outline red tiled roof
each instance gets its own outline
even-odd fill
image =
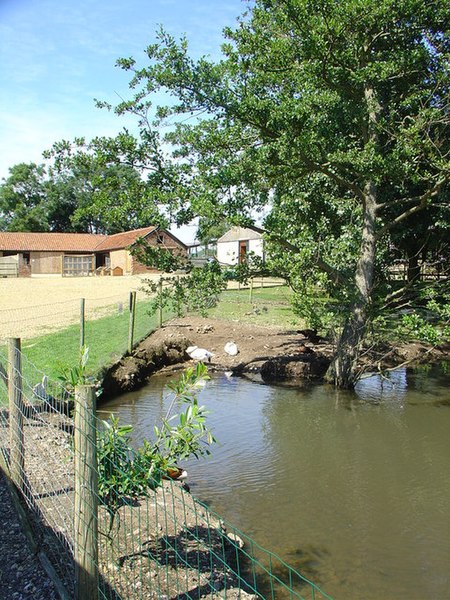
[[[0,232],[0,251],[17,252],[49,251],[70,252],[99,252],[127,248],[133,244],[140,237],[145,237],[158,229],[154,226],[129,231],[110,235],[75,233],[40,233],[18,232]],[[184,247],[183,243],[170,233],[166,232],[176,242]]]
[[[150,227],[138,229],[106,236],[100,242],[95,249],[97,251],[106,251],[126,248],[133,244],[139,237],[143,237],[151,233],[157,229],[154,225]]]
[[[74,233],[40,233],[18,232],[0,232],[0,251],[15,251],[19,252],[42,251],[83,252],[93,252],[98,244],[109,236],[96,234]]]

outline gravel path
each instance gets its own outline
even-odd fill
[[[55,600],[60,599],[53,584],[48,577],[39,560],[32,552],[25,536],[21,528],[17,513],[13,504],[4,474],[0,469],[0,600]]]

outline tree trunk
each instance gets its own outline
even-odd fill
[[[335,355],[326,375],[326,380],[342,388],[353,388],[358,378],[358,360],[366,332],[371,300],[376,253],[376,240],[375,231],[377,204],[377,191],[374,181],[367,180],[364,187],[362,203],[363,207],[363,224],[361,241],[358,260],[355,273],[355,300],[350,308],[348,317],[345,323],[337,345]],[[364,98],[367,108],[367,118],[362,124],[362,137],[365,145],[370,144],[376,147],[378,143],[377,121],[381,108],[372,84],[367,82],[364,86]],[[370,40],[364,47],[362,58],[361,67],[366,65],[370,51]]]
[[[358,359],[366,331],[371,301],[376,251],[375,225],[376,217],[376,190],[374,182],[368,182],[365,187],[365,199],[363,204],[364,214],[364,221],[358,262],[356,267],[355,276],[356,299],[350,308],[349,314],[339,339],[334,357],[325,377],[327,381],[341,388],[353,388],[357,380],[358,364]]]

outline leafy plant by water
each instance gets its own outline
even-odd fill
[[[205,380],[209,379],[206,366],[200,363],[194,368],[189,368],[185,370],[178,381],[168,385],[173,395],[169,408],[160,426],[154,426],[154,441],[145,440],[137,450],[131,446],[132,425],[119,425],[119,419],[112,415],[108,421],[103,421],[103,426],[98,436],[98,481],[100,502],[107,510],[109,517],[108,531],[104,533],[111,545],[114,537],[112,533],[115,521],[120,507],[129,504],[157,489],[169,471],[177,466],[179,461],[193,456],[197,458],[210,454],[210,447],[216,440],[206,425],[207,412],[204,406],[198,406],[196,393]],[[173,415],[172,410],[177,404],[184,405],[186,409]]]
[[[68,391],[73,392],[77,385],[83,385],[89,383],[87,375],[87,365],[89,358],[89,348],[85,345],[80,348],[78,363],[74,365],[67,365],[59,364],[58,367],[59,373],[57,378],[64,386]]]

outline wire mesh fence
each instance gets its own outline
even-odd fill
[[[145,278],[140,278],[133,282],[123,281],[123,292],[112,294],[93,294],[95,287],[90,287],[85,295],[74,298],[74,294],[79,292],[79,287],[67,289],[67,299],[61,299],[61,292],[56,299],[51,297],[53,291],[47,292],[42,286],[42,280],[32,280],[25,282],[30,286],[25,293],[30,294],[25,304],[17,301],[17,291],[11,287],[9,296],[5,291],[2,295],[3,304],[0,308],[0,341],[12,337],[16,337],[27,340],[72,327],[79,329],[84,321],[86,325],[86,335],[89,335],[89,323],[104,320],[115,328],[123,332],[121,348],[116,351],[126,350],[128,343],[129,317],[133,293],[135,297],[136,307],[135,320],[135,340],[140,339],[149,331],[149,309],[152,301]],[[266,289],[283,285],[283,280],[258,277],[251,280],[245,285],[230,281],[227,289],[241,291],[239,302],[252,302],[262,306],[267,303],[262,292]],[[159,312],[153,320],[153,325],[157,325],[160,319]],[[164,321],[173,314],[165,309]],[[158,281],[161,277],[155,275],[148,281]],[[67,281],[63,280],[60,286],[67,287]],[[99,291],[104,292],[106,288],[102,287]],[[38,284],[35,292],[34,283]]]
[[[0,347],[4,346],[8,337],[20,337],[23,342],[22,347],[25,354],[50,376],[56,377],[63,368],[77,361],[80,349],[84,345],[89,346],[89,367],[92,374],[99,374],[132,350],[141,340],[172,318],[187,313],[186,305],[180,308],[173,303],[155,308],[155,296],[151,296],[144,280],[139,279],[139,290],[123,291],[120,295],[79,298],[60,302],[39,303],[40,297],[31,298],[28,306],[14,309],[11,298],[7,303],[10,308],[0,308]],[[292,316],[288,293],[280,280],[265,278],[255,278],[245,286],[229,281],[229,289],[219,296],[220,304],[215,308],[214,301],[208,311],[209,316],[233,320],[243,318],[250,322],[259,323],[261,318],[271,324],[278,324],[280,319],[288,320]],[[163,290],[171,286],[164,279],[157,277]],[[33,305],[33,300],[39,302]]]
[[[9,340],[8,351],[0,350],[0,363],[4,366],[0,386],[0,459],[2,467],[14,482],[26,505],[35,539],[40,551],[46,556],[60,582],[63,596],[79,599],[123,599],[260,598],[301,598],[314,600],[331,598],[276,556],[260,547],[250,538],[227,523],[184,488],[181,481],[172,479],[166,472],[161,480],[148,472],[148,483],[136,494],[127,487],[129,463],[117,451],[108,454],[109,487],[99,485],[99,478],[104,478],[101,440],[105,430],[105,423],[97,418],[94,410],[95,392],[91,386],[79,386],[73,393],[26,362],[18,340]]]
[[[0,309],[0,338],[19,337],[23,339],[34,338],[73,326],[77,328],[81,327],[83,321],[87,323],[109,318],[114,321],[115,325],[124,331],[123,348],[127,347],[128,340],[127,336],[128,332],[131,294],[137,292],[133,290],[109,296],[78,298],[72,298],[65,301],[30,304],[24,307]],[[143,293],[138,293],[136,303],[135,329],[137,337],[144,335],[148,326],[148,309],[150,302],[149,298]]]

